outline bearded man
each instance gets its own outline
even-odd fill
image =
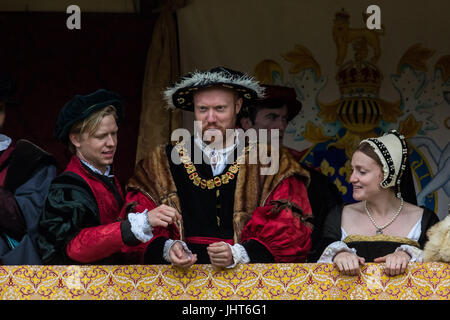
[[[179,267],[189,267],[196,263],[210,263],[215,266],[230,268],[240,263],[283,262],[304,262],[311,246],[311,226],[308,220],[312,215],[305,185],[309,183],[309,174],[297,163],[289,152],[266,147],[277,170],[268,174],[262,169],[267,169],[267,163],[263,164],[260,158],[253,162],[250,154],[261,146],[257,144],[249,145],[236,128],[236,119],[244,100],[250,101],[264,96],[264,90],[251,76],[223,67],[218,67],[211,70],[192,72],[164,92],[169,108],[178,108],[192,112],[201,129],[192,136],[172,144],[159,146],[138,163],[135,173],[128,183],[126,201],[133,211],[151,210],[165,204],[176,209],[182,218],[164,227],[152,228],[153,237],[149,240],[144,254],[146,263],[170,263]]]

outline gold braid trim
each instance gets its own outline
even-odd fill
[[[342,241],[347,244],[353,242],[364,242],[362,241],[370,242],[383,241],[392,242],[396,242],[413,246],[419,248],[420,248],[420,246],[418,242],[409,238],[406,237],[394,236],[384,234],[380,234],[372,236],[361,235],[357,234],[353,234],[348,236]]]

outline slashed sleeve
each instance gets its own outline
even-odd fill
[[[251,218],[242,231],[241,241],[246,250],[251,262],[304,262],[311,247],[311,238],[312,226],[309,221],[312,216],[306,188],[303,182],[295,176],[292,176],[283,180],[270,195],[266,201],[264,207],[257,207],[253,213]]]

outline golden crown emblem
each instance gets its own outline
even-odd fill
[[[346,153],[350,154],[353,147],[362,139],[377,135],[373,130],[378,127],[381,120],[393,123],[401,113],[399,101],[393,103],[380,99],[379,94],[383,76],[381,70],[377,67],[376,63],[380,55],[379,38],[380,32],[363,28],[349,28],[349,15],[343,10],[335,14],[333,30],[333,35],[337,48],[337,57],[336,62],[339,67],[336,74],[336,80],[340,93],[340,98],[334,102],[328,103],[319,102],[320,108],[319,116],[323,118],[323,122],[332,122],[339,121],[343,127],[347,129],[347,134],[337,142],[335,146],[346,149]],[[354,53],[354,58],[344,63],[350,44]],[[374,51],[373,56],[368,60],[369,47]]]
[[[378,125],[382,112],[382,106],[380,105],[379,92],[383,77],[381,72],[375,64],[365,60],[367,53],[367,46],[364,40],[360,39],[354,43],[355,58],[345,63],[339,68],[336,76],[336,80],[340,90],[341,98],[337,106],[337,117],[341,124],[351,132],[360,133],[371,131]]]

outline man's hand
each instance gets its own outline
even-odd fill
[[[224,242],[218,242],[210,244],[207,248],[207,251],[210,258],[210,261],[212,265],[220,267],[227,267],[233,264],[234,261],[233,258],[231,250],[228,244]]]
[[[170,248],[169,254],[170,260],[174,266],[182,268],[187,268],[193,265],[197,260],[197,256],[196,254],[192,254],[184,250],[183,246],[181,243],[177,242]]]
[[[165,227],[181,219],[181,215],[177,210],[172,207],[163,204],[157,207],[152,210],[147,212],[148,221],[152,227],[159,227],[157,226]]]

